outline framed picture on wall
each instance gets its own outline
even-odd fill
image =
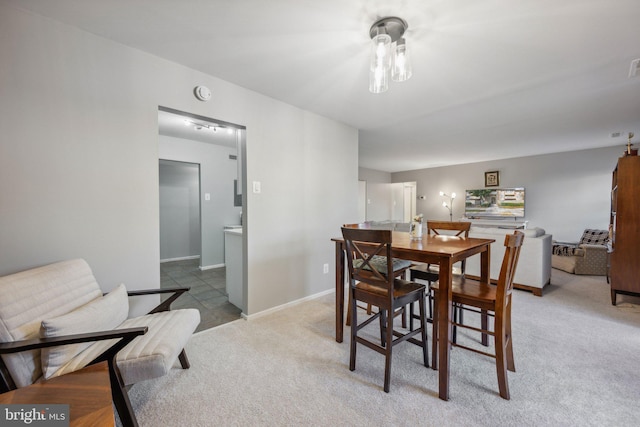
[[[492,171],[488,172],[485,172],[485,187],[494,187],[499,186],[499,171]]]

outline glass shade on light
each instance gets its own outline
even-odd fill
[[[407,81],[412,75],[412,70],[410,58],[407,48],[405,38],[400,38],[396,43],[393,53],[392,80],[399,82]]]
[[[370,78],[369,91],[375,94],[384,92],[388,90],[389,86],[389,70],[380,67],[370,71]]]
[[[380,93],[388,90],[389,76],[391,69],[391,37],[386,34],[379,34],[372,38],[372,45],[370,71],[370,79],[369,90],[373,93]]]

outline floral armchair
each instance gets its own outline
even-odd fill
[[[607,275],[607,259],[609,232],[605,230],[585,229],[581,239],[578,243],[553,242],[552,259],[552,267],[558,269],[571,273],[579,275]]]

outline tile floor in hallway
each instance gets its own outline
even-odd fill
[[[170,306],[174,309],[183,308],[196,308],[200,311],[201,322],[195,332],[207,329],[241,318],[241,310],[229,303],[225,289],[226,285],[225,267],[201,271],[199,267],[199,259],[193,259],[160,263],[161,288],[178,287],[190,287],[189,292],[182,295]]]

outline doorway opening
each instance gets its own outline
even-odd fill
[[[239,254],[240,262],[230,263],[226,260],[225,235],[229,228],[243,241],[247,238],[242,225],[244,168],[244,127],[213,119],[159,106],[158,117],[159,129],[160,259],[161,287],[190,287],[189,292],[184,294],[171,305],[175,308],[197,308],[201,315],[201,323],[197,330],[207,329],[240,318],[246,299],[246,289],[243,254]],[[229,302],[229,291],[233,284],[234,296],[239,292],[242,298]],[[236,269],[242,274],[236,274]]]
[[[160,263],[198,259],[201,255],[200,189],[200,164],[160,159],[159,164],[160,238]]]

